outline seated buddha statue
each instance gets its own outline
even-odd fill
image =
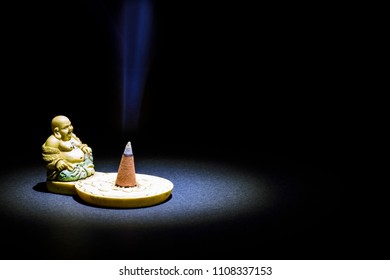
[[[94,174],[95,173],[92,153],[92,149],[82,142],[73,132],[73,127],[70,120],[65,116],[60,115],[53,118],[51,122],[52,135],[50,135],[42,146],[42,154],[43,160],[47,169],[47,180],[50,181],[71,182],[86,178]]]

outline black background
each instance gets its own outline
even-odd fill
[[[365,86],[354,70],[353,28],[346,19],[342,7],[291,5],[271,5],[255,6],[247,3],[191,2],[154,3],[155,19],[154,39],[150,69],[145,87],[139,129],[130,133],[121,131],[120,88],[121,79],[117,41],[113,34],[118,27],[122,1],[79,1],[59,4],[31,4],[11,5],[5,26],[4,77],[5,83],[2,114],[7,133],[34,135],[29,141],[19,140],[32,148],[39,146],[48,136],[50,119],[57,114],[69,115],[79,133],[99,150],[111,145],[106,143],[123,136],[119,143],[138,137],[161,150],[166,145],[190,151],[222,152],[255,153],[261,151],[311,162],[337,164],[356,156],[356,150],[364,150],[359,144],[368,133],[369,118],[372,113],[367,96],[358,94],[355,89]],[[21,129],[15,120],[28,120]]]
[[[52,2],[3,4],[2,40],[3,74],[1,111],[2,129],[1,145],[5,156],[4,166],[18,160],[35,161],[41,157],[41,146],[50,134],[50,121],[54,115],[63,114],[70,118],[79,137],[93,148],[95,157],[121,153],[127,141],[132,141],[137,154],[173,154],[190,157],[194,155],[242,160],[255,164],[266,159],[289,161],[330,171],[342,182],[344,203],[334,220],[351,239],[348,249],[358,247],[371,253],[366,258],[386,257],[372,254],[373,249],[388,246],[384,225],[385,207],[379,200],[379,193],[385,189],[383,182],[379,180],[384,171],[380,161],[383,150],[380,142],[384,112],[380,100],[373,96],[373,89],[368,77],[361,74],[366,59],[360,56],[363,48],[359,38],[364,26],[354,19],[351,7],[344,7],[338,4],[259,4],[254,2],[196,1],[154,1],[155,27],[150,69],[145,87],[139,127],[131,132],[121,132],[120,113],[120,72],[115,37],[112,33],[120,13],[122,1],[69,1],[60,3]]]

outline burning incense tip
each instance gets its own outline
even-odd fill
[[[123,155],[128,156],[133,156],[132,145],[131,147],[131,142],[129,141],[126,146],[124,151]]]

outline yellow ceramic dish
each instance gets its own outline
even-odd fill
[[[115,185],[117,173],[110,173],[96,172],[93,176],[80,180],[75,183],[75,188],[81,199],[87,203],[103,207],[114,208],[134,208],[145,207],[159,204],[168,199],[172,192],[173,188],[173,183],[167,179],[156,176],[143,174],[136,174],[136,179],[137,185],[133,187],[119,187]]]

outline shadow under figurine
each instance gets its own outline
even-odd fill
[[[77,193],[74,186],[76,181],[87,178],[95,173],[93,160],[92,149],[82,142],[73,132],[73,127],[70,120],[65,116],[60,115],[53,118],[51,122],[52,135],[50,135],[42,146],[42,155],[47,171],[47,179],[46,184],[49,191],[56,193],[73,195]]]

